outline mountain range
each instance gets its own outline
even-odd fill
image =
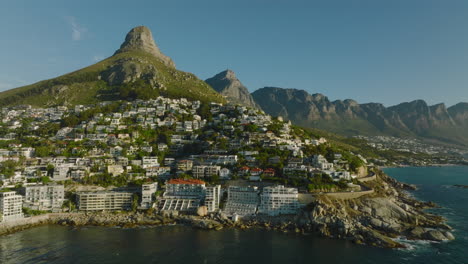
[[[325,96],[321,94],[310,94],[304,90],[269,87],[264,87],[252,93],[253,98],[266,113],[275,116],[280,116],[301,126],[321,129],[349,136],[358,135],[384,135],[400,137],[418,137],[430,141],[464,145],[468,147],[468,103],[460,103],[448,108],[444,104],[428,105],[424,100],[417,100],[387,107],[379,103],[372,103],[360,104],[352,99],[331,101]]]
[[[379,103],[360,104],[352,99],[331,101],[322,94],[310,94],[303,90],[272,87],[265,87],[250,93],[232,70],[225,70],[206,80],[202,81],[193,74],[177,70],[174,61],[160,51],[153,38],[151,31],[143,25],[132,29],[126,36],[124,41],[114,55],[91,66],[51,79],[6,91],[0,93],[0,106],[7,106],[25,104],[42,107],[60,105],[90,104],[102,101],[117,100],[150,99],[162,95],[175,98],[183,97],[204,102],[212,102],[240,104],[250,107],[260,109],[273,116],[280,116],[300,126],[325,130],[348,136],[357,135],[384,135],[400,137],[415,137],[431,141],[468,146],[468,103],[461,103],[447,108],[444,104],[428,105],[423,99],[387,107]]]

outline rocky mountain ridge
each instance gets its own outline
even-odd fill
[[[273,116],[280,116],[294,122],[298,125],[306,127],[312,127],[350,136],[355,135],[386,135],[400,137],[420,137],[428,140],[454,144],[468,145],[468,134],[464,132],[468,127],[468,103],[461,103],[448,108],[444,104],[428,105],[424,100],[417,100],[389,107],[376,103],[360,104],[353,100],[341,100],[331,101],[325,96],[321,94],[310,94],[303,90],[272,87],[264,87],[252,93],[254,99],[264,111]]]

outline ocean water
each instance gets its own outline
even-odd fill
[[[390,175],[400,180],[418,185],[419,190],[411,193],[417,198],[437,202],[442,208],[431,210],[446,217],[449,223],[454,229],[455,241],[439,243],[402,241],[410,245],[410,249],[381,249],[357,245],[345,241],[321,238],[311,235],[284,234],[276,231],[227,229],[220,231],[204,231],[182,226],[170,226],[129,229],[90,227],[76,228],[57,226],[43,226],[0,237],[0,263],[101,263],[243,263],[349,263],[468,263],[468,189],[453,187],[454,183],[468,185],[468,167],[433,167],[429,168],[394,168],[384,170]]]

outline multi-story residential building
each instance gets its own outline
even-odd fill
[[[150,209],[153,204],[153,196],[157,190],[157,185],[159,185],[155,182],[156,183],[152,183],[142,184],[141,191],[142,198],[141,203],[141,208],[146,209]]]
[[[54,169],[53,174],[51,179],[54,181],[63,181],[69,179],[69,175],[68,173],[72,166],[71,164],[58,164]]]
[[[147,156],[142,158],[142,167],[145,168],[151,167],[155,167],[159,166],[158,158],[156,157],[149,157]]]
[[[20,188],[20,192],[24,197],[24,206],[36,210],[49,210],[60,209],[63,204],[64,198],[64,185],[54,184],[50,184],[46,185],[31,185]]]
[[[297,188],[287,188],[282,185],[280,185],[273,187],[265,187],[262,192],[260,196],[260,205],[258,209],[259,214],[275,215],[284,214],[295,214],[301,205],[298,201],[298,192]]]
[[[149,167],[145,169],[146,173],[146,177],[157,177],[161,179],[169,178],[171,168],[169,167]]]
[[[214,186],[210,186],[206,187],[205,203],[204,201],[204,203],[207,208],[208,213],[209,212],[214,212],[218,210],[221,197],[221,187],[220,185],[216,185]]]
[[[107,172],[113,176],[118,176],[124,173],[125,171],[123,166],[121,165],[108,165],[107,168]]]
[[[216,164],[231,165],[237,164],[238,160],[238,156],[236,155],[222,155],[212,157],[216,159],[214,160]]]
[[[23,197],[20,195],[16,194],[16,192],[12,191],[8,191],[6,192],[0,192],[0,222],[13,220],[18,219],[23,217],[22,207],[23,203]]]
[[[248,215],[252,215],[256,213],[259,201],[259,192],[257,187],[253,187],[229,186],[228,191],[228,196],[226,204],[223,212],[229,215],[238,215],[243,216]]]
[[[322,170],[328,170],[333,169],[333,163],[329,163],[326,158],[321,155],[314,155],[312,159],[312,162],[314,166]]]
[[[210,177],[214,175],[219,175],[221,168],[220,166],[207,166],[200,165],[196,166],[193,166],[192,171],[193,176],[196,178],[205,178]]]
[[[193,161],[189,160],[181,160],[177,162],[177,169],[180,171],[188,171],[192,170],[193,165]]]
[[[287,166],[283,168],[283,175],[287,177],[307,177],[308,173],[312,171],[313,168],[309,166],[303,165],[299,165],[301,166],[291,167]]]
[[[198,180],[170,179],[166,184],[166,190],[163,195],[159,202],[159,206],[160,210],[174,211],[195,211],[201,204],[201,202],[205,195],[206,189],[204,181]]]
[[[125,210],[131,210],[132,206],[134,192],[102,191],[96,192],[83,192],[77,193],[77,206],[80,211],[102,211]]]
[[[192,171],[193,178],[194,177],[198,179],[206,177],[205,176],[205,170],[206,166],[200,165],[196,165],[198,166],[193,166]]]

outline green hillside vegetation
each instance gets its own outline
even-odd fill
[[[102,101],[116,100],[121,99],[125,100],[140,99],[150,99],[162,95],[172,98],[178,98],[183,97],[204,102],[224,102],[223,97],[216,92],[211,87],[191,73],[183,72],[167,66],[157,58],[143,51],[131,51],[115,55],[95,64],[77,71],[69,73],[59,77],[39,82],[0,93],[0,106],[27,104],[44,107],[44,106],[90,104]],[[112,86],[101,78],[104,72],[120,67],[122,71],[126,71],[126,65],[129,61],[131,67],[139,66],[146,69],[134,81]],[[152,81],[146,76],[150,74],[156,75]],[[156,83],[151,84],[155,79]]]

